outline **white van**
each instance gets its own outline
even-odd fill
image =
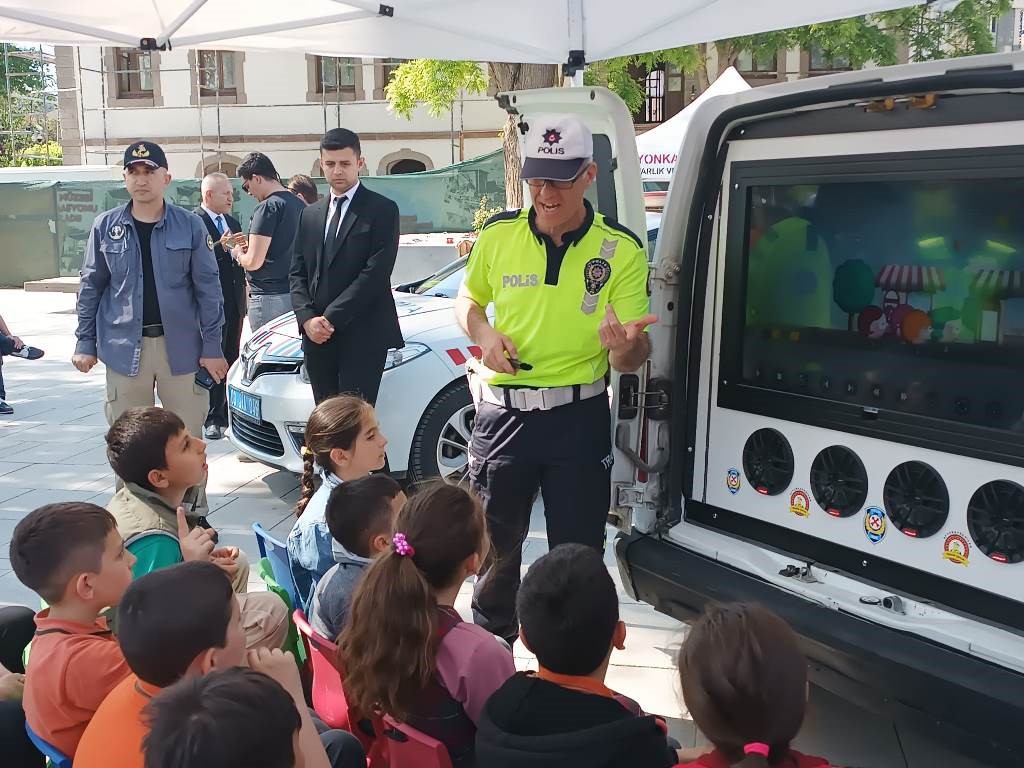
[[[1024,480],[1024,55],[1008,54],[861,71],[761,88],[709,100],[696,111],[682,144],[650,275],[653,356],[641,374],[615,377],[613,518],[622,531],[615,544],[623,581],[632,595],[679,619],[690,619],[709,601],[759,601],[784,617],[801,635],[816,683],[901,724],[931,727],[947,746],[1000,766],[1024,763]],[[632,122],[621,100],[600,88],[506,93],[498,99],[526,125],[532,114],[572,109],[591,125],[600,172],[592,200],[599,210],[642,232],[644,211]]]

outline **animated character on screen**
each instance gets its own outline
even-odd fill
[[[872,339],[878,339],[885,335],[889,329],[889,321],[882,309],[874,305],[866,307],[860,311],[857,323],[857,329],[860,334]]]
[[[914,309],[907,313],[901,324],[900,333],[903,340],[914,345],[923,344],[931,339],[932,329],[932,321],[928,314],[921,310]]]

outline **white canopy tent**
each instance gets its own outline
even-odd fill
[[[665,122],[638,136],[636,140],[640,161],[641,181],[670,181],[676,164],[678,151],[681,145],[684,134],[696,107],[706,100],[715,96],[740,92],[751,87],[737,71],[734,67],[729,67],[698,97],[685,108]]]
[[[584,62],[802,25],[919,4],[933,0],[589,0],[519,0],[503,3],[493,0],[392,0],[387,4],[363,0],[19,0],[0,2],[0,40],[83,45],[116,45],[147,48],[176,47],[243,50],[250,49],[301,51],[326,55],[448,59],[565,64],[577,68]]]

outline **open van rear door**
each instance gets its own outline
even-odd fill
[[[500,105],[517,117],[521,141],[532,116],[547,113],[569,113],[575,115],[591,129],[594,141],[594,159],[598,166],[597,180],[586,196],[598,212],[628,227],[642,242],[646,242],[647,229],[634,126],[629,110],[618,96],[602,87],[554,88],[502,93],[498,98]],[[612,515],[614,522],[627,531],[630,525],[630,515],[620,496],[633,490],[644,465],[641,430],[643,406],[651,397],[639,383],[646,381],[646,365],[639,372],[622,375],[612,370],[614,465],[612,471]],[[524,189],[524,200],[529,204],[529,191]]]

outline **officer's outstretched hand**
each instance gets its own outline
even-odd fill
[[[603,347],[612,352],[624,352],[630,349],[646,328],[658,319],[656,315],[649,314],[637,320],[628,322],[624,324],[620,322],[611,303],[606,305],[606,314],[599,327],[599,336]]]
[[[482,361],[492,371],[514,375],[516,371],[509,359],[516,359],[518,355],[515,345],[507,336],[491,328],[486,339],[481,339]]]

